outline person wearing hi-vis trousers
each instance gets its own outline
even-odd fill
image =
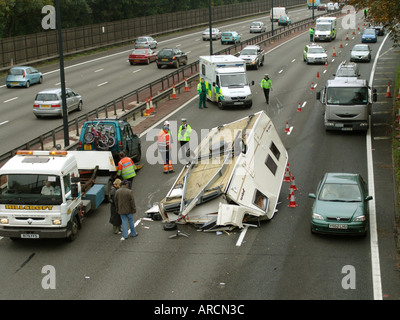
[[[162,158],[163,162],[163,170],[164,174],[166,174],[174,172],[173,170],[171,158],[171,140],[169,128],[168,126],[164,126],[162,130],[159,132],[158,137],[158,150]]]

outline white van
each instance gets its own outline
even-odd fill
[[[286,8],[284,7],[275,7],[271,9],[270,13],[270,17],[271,21],[278,21],[280,17],[281,16],[285,16],[287,15]]]
[[[252,96],[249,82],[246,73],[246,63],[241,59],[232,55],[216,55],[212,56],[200,56],[200,77],[204,78],[207,90],[207,98],[212,102],[216,102],[219,108],[223,110],[226,106],[230,106],[251,108],[252,104]],[[254,81],[250,84],[253,85]]]

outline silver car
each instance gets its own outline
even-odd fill
[[[250,33],[261,33],[266,31],[266,28],[263,22],[257,21],[253,22],[252,22],[250,26]]]
[[[356,44],[351,51],[350,61],[365,61],[370,62],[371,60],[371,50],[369,45],[367,44]]]
[[[343,61],[338,67],[338,68],[335,74],[334,73],[335,78],[342,77],[353,77],[358,78],[360,75],[359,68],[357,64],[358,63]]]
[[[221,31],[217,28],[212,28],[212,30],[211,34],[212,40],[216,40],[221,39]],[[210,39],[210,33],[209,28],[208,28],[204,30],[202,34],[202,39],[205,41]]]
[[[36,95],[35,100],[33,106],[33,112],[35,116],[39,118],[43,116],[63,116],[62,105],[61,88],[56,88],[54,89],[50,89],[44,90],[40,92]],[[83,104],[82,97],[77,93],[66,87],[66,97],[68,112],[75,110],[82,110]]]
[[[145,36],[141,37],[138,37],[135,42],[134,45],[135,49],[142,48],[146,48],[155,49],[157,46],[157,41],[151,37],[149,36]]]

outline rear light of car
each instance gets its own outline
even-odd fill
[[[60,108],[61,107],[60,104],[53,104],[52,103],[51,108]]]
[[[175,56],[171,59],[176,60],[176,57]]]
[[[25,78],[25,71],[23,69],[23,78]]]
[[[118,145],[118,149],[121,150],[123,149],[123,145],[122,141],[119,141]]]
[[[79,141],[78,146],[78,150],[82,150],[82,141]]]
[[[39,108],[39,104],[34,104],[33,107],[35,108]]]

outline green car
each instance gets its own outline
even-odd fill
[[[372,199],[368,194],[367,186],[360,174],[342,173],[326,173],[318,185],[316,194],[310,193],[309,197],[315,200],[312,208],[311,219],[311,230],[313,233],[340,234],[364,235],[367,233],[369,212],[368,205],[368,201]]]

